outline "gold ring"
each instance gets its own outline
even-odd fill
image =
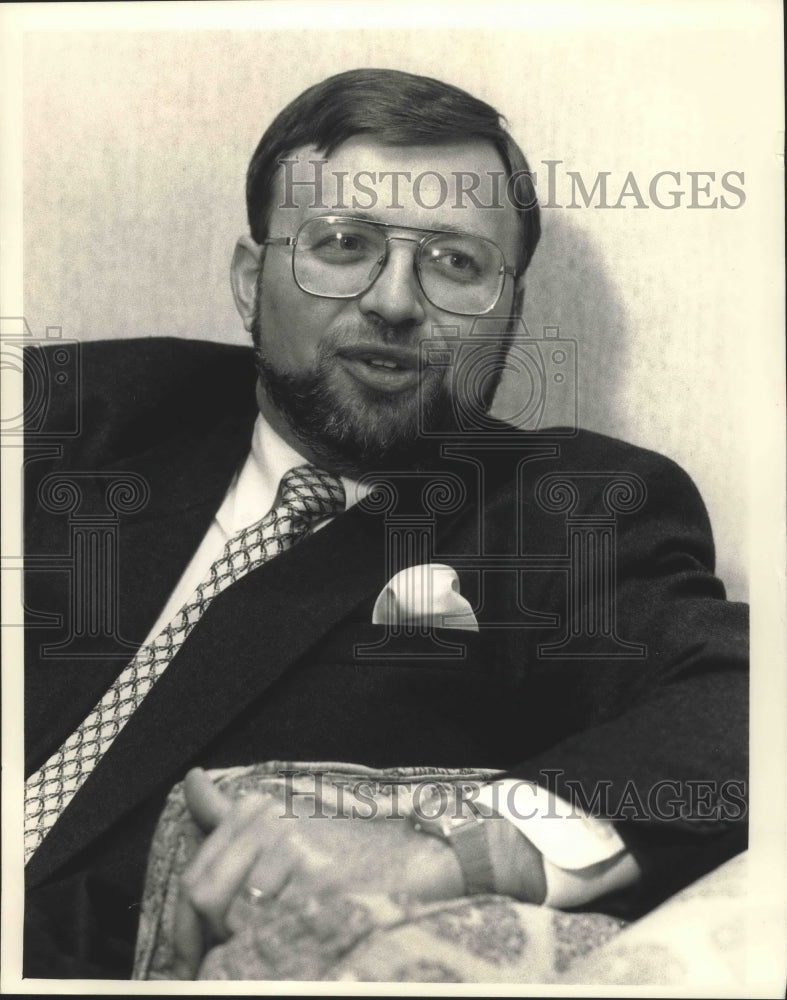
[[[267,894],[264,890],[252,885],[246,885],[244,889],[244,896],[248,902],[254,905],[258,905],[267,898]]]

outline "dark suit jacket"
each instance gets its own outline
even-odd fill
[[[147,848],[166,793],[192,766],[219,767],[268,760],[342,760],[372,765],[490,766],[548,785],[567,798],[575,781],[591,810],[610,816],[644,872],[640,885],[592,907],[633,918],[746,844],[741,796],[747,775],[745,607],[728,602],[713,572],[713,544],[704,506],[688,477],[668,459],[597,434],[518,434],[501,425],[455,443],[434,473],[466,496],[457,504],[433,495],[423,507],[424,476],[397,481],[396,509],[354,509],[220,594],[28,865],[26,976],[129,976]],[[208,526],[233,474],[247,453],[255,412],[252,355],[245,349],[164,338],[83,345],[79,386],[80,431],[69,437],[74,399],[52,390],[27,446],[26,727],[27,773],[36,770],[86,715],[147,634]],[[392,637],[377,657],[356,647],[384,639],[384,628],[370,623],[374,600],[396,568],[387,539],[411,525],[425,542],[431,560],[455,565],[482,627],[478,634],[445,630]],[[615,553],[606,577],[582,588],[569,564],[570,548],[606,532]],[[73,567],[82,544],[107,580],[100,608],[84,608]],[[150,490],[147,498],[108,498],[107,484],[131,473]],[[605,585],[614,598],[608,615],[581,617]],[[616,477],[628,483],[610,533],[610,481]],[[438,641],[463,643],[451,658],[432,658]],[[567,505],[565,489],[543,477],[567,478],[577,493]],[[63,474],[79,491],[62,494]],[[37,369],[53,375],[51,355]],[[425,561],[416,548],[404,561]]]

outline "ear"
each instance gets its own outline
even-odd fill
[[[264,247],[258,244],[249,236],[243,235],[237,240],[231,263],[231,286],[236,307],[247,332],[251,332],[255,308],[257,280],[264,256]]]

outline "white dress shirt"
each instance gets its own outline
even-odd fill
[[[474,801],[495,811],[514,824],[543,855],[547,889],[546,904],[553,906],[576,906],[632,883],[638,875],[638,868],[610,822],[589,817],[540,786],[504,778],[483,787]],[[306,459],[287,444],[262,416],[258,415],[254,426],[250,451],[242,468],[234,477],[210,526],[163,608],[146,641],[150,641],[170,622],[203,580],[231,537],[260,519],[274,506],[282,476],[289,470],[305,463]],[[359,501],[366,491],[353,480],[342,477],[346,495],[346,510]],[[317,531],[331,520],[326,518],[314,527]]]

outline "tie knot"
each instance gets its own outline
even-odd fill
[[[292,512],[311,521],[317,521],[325,517],[333,516],[344,510],[345,502],[345,492],[343,484],[338,477],[312,465],[307,464],[288,471],[281,479],[281,503],[291,508]]]

